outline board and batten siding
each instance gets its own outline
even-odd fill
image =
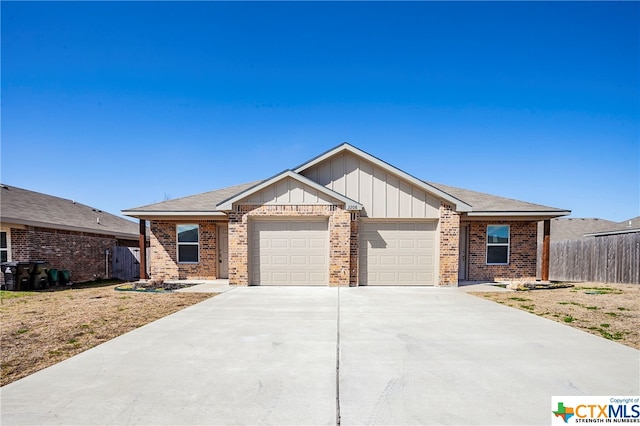
[[[328,196],[317,190],[294,179],[287,177],[259,191],[240,201],[239,204],[246,205],[324,205],[343,204],[343,203]]]
[[[306,177],[334,191],[357,201],[363,205],[362,216],[372,218],[402,218],[425,219],[438,219],[440,203],[438,199],[372,163],[349,153],[341,153],[307,169],[301,173]]]

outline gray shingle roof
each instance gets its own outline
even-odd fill
[[[186,213],[197,212],[215,212],[215,205],[265,181],[255,181],[194,195],[124,210],[128,214],[134,215],[138,214],[167,212],[176,213],[182,212]],[[526,202],[492,195],[432,182],[426,183],[472,206],[474,212],[546,212],[562,214],[565,210]]]
[[[556,218],[551,220],[551,241],[560,241],[578,239],[583,238],[585,234],[614,230],[620,227],[619,223],[597,218]]]
[[[11,186],[0,184],[0,220],[4,223],[11,223],[86,232],[110,235],[134,239],[138,238],[139,228],[137,223],[74,201]]]
[[[621,229],[632,228],[636,228],[634,229],[640,228],[640,216],[633,218],[620,222],[619,224],[621,227]]]
[[[190,196],[170,200],[162,202],[124,210],[128,213],[161,212],[212,212],[216,211],[216,205],[264,181],[256,181],[248,183],[233,186]]]
[[[556,212],[560,214],[567,211],[566,210],[522,201],[469,190],[455,187],[438,183],[428,182],[427,183],[459,199],[472,206],[474,212]]]

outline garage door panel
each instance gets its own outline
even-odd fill
[[[399,240],[399,248],[404,249],[415,249],[417,244],[417,242],[413,239],[403,239]]]
[[[309,248],[324,249],[327,247],[327,242],[326,238],[324,239],[319,239],[315,238],[317,239],[311,239],[309,242]]]
[[[288,249],[289,247],[289,241],[281,238],[275,238],[271,240],[271,248],[278,249]]]
[[[430,239],[421,239],[419,240],[418,241],[418,248],[423,249],[434,249],[434,240]]]
[[[327,256],[319,256],[310,255],[308,258],[309,265],[326,265],[327,261]]]
[[[305,281],[307,278],[306,273],[302,272],[292,272],[290,275],[289,279],[292,281],[296,281],[301,282]]]
[[[311,272],[313,273],[309,273],[309,280],[312,285],[326,285],[327,283],[326,273],[315,273]]]
[[[304,239],[299,238],[295,238],[295,239],[290,240],[290,244],[291,248],[296,249],[303,249],[307,248],[308,244],[308,241]]]
[[[398,257],[399,265],[406,266],[408,266],[416,264],[416,257],[414,256],[405,256],[401,255]]]
[[[312,220],[256,220],[251,222],[252,245],[249,249],[252,253],[251,274],[253,285],[328,285],[328,221],[320,219]]]
[[[360,229],[360,284],[365,285],[435,285],[435,233],[437,222],[400,222],[362,222]]]
[[[303,255],[294,255],[290,257],[290,263],[293,265],[307,265],[308,261],[307,257]]]

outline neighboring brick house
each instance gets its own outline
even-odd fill
[[[70,271],[72,280],[76,282],[88,281],[98,277],[105,277],[107,260],[105,252],[116,246],[137,246],[139,235],[138,225],[134,222],[70,200],[6,185],[0,184],[0,258],[1,262],[12,261],[46,261],[53,268]],[[1,273],[0,280],[4,280]]]
[[[536,279],[537,222],[569,214],[569,211],[495,196],[420,180],[365,152],[345,143],[297,167],[265,180],[127,210],[122,213],[150,223],[151,261],[151,277],[165,279],[203,279],[228,278],[231,285],[430,285],[450,286],[464,280]]]

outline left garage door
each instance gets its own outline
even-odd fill
[[[317,220],[255,220],[251,222],[250,263],[251,285],[328,285],[328,220],[319,219]]]

